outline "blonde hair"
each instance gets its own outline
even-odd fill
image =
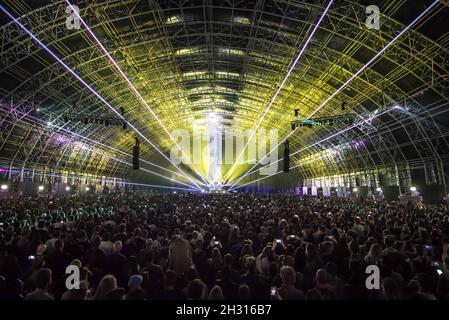
[[[104,297],[106,293],[112,290],[117,288],[117,281],[114,275],[108,274],[103,277],[100,282],[97,288],[94,298],[94,300],[100,300]]]
[[[215,285],[211,290],[208,297],[209,300],[224,300],[224,296],[221,287],[220,287],[217,285]]]

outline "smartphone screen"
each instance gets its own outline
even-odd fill
[[[276,243],[281,243],[283,241],[280,239],[276,239]]]
[[[271,296],[275,296],[277,293],[277,288],[275,287],[271,287]]]

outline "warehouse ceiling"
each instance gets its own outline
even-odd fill
[[[275,1],[271,0],[239,1],[212,0],[192,1],[113,0],[105,1],[2,1],[0,55],[0,168],[6,172],[62,174],[77,176],[100,176],[124,178],[140,182],[201,188],[210,183],[244,186],[262,178],[275,186],[282,178],[282,160],[272,175],[261,175],[257,162],[220,165],[218,178],[211,176],[210,159],[202,155],[200,163],[174,164],[169,152],[181,143],[175,130],[207,127],[213,114],[213,125],[221,131],[240,130],[249,132],[277,130],[280,160],[283,156],[282,141],[289,136],[291,177],[305,179],[396,165],[414,167],[434,162],[447,163],[449,155],[449,1]],[[303,119],[336,117],[352,113],[354,124],[344,124],[291,128],[295,108]],[[380,8],[380,29],[368,29],[366,7],[374,4]],[[137,138],[140,142],[141,169],[135,172],[132,167],[132,148]],[[82,21],[79,29],[73,27],[72,4],[79,8]],[[277,144],[273,138],[267,144],[270,148]]]

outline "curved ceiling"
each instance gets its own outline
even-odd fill
[[[415,166],[437,161],[447,161],[449,153],[448,127],[449,97],[449,6],[447,1],[216,1],[210,0],[194,1],[114,0],[103,2],[77,1],[84,24],[78,31],[66,27],[68,1],[14,1],[5,1],[1,22],[1,116],[0,163],[2,167],[18,170],[30,170],[127,178],[151,183],[176,184],[200,185],[207,171],[202,164],[174,166],[167,159],[175,143],[168,133],[180,128],[191,128],[193,124],[200,126],[211,112],[218,116],[218,127],[251,131],[257,127],[278,130],[279,142],[289,134],[291,155],[290,163],[296,177],[308,178],[396,165]],[[302,117],[331,117],[351,112],[356,115],[354,125],[321,126],[310,128],[299,128],[292,133],[290,123],[296,108]],[[131,159],[136,132],[119,126],[105,126],[82,118],[116,117],[122,109],[127,122],[140,132],[142,166],[144,170],[132,172]],[[240,165],[235,168],[223,165],[222,175],[240,186],[261,178],[257,171],[240,179],[253,165]],[[381,9],[381,26],[379,30],[365,27],[366,7],[373,2]],[[262,178],[275,184],[283,175]],[[314,28],[330,2],[330,7],[314,33]],[[306,42],[307,44],[298,62],[293,63]],[[347,102],[347,110],[341,111],[341,102]],[[86,88],[82,81],[89,85],[98,95]],[[67,121],[67,115],[82,121]],[[47,47],[60,61],[42,47]],[[24,26],[36,39],[24,31]]]

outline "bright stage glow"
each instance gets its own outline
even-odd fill
[[[70,191],[72,189],[68,186],[66,186],[65,189],[66,191]]]
[[[410,191],[415,192],[417,191],[417,187],[413,186],[411,188],[410,186]]]
[[[203,157],[208,163],[208,172],[207,177],[209,182],[209,189],[213,188],[214,191],[217,184],[218,185],[221,180],[222,175],[220,162],[222,155],[222,147],[219,130],[217,129],[219,121],[218,115],[214,111],[210,111],[206,116],[206,132],[207,142],[206,153]]]
[[[376,190],[378,192],[382,192],[382,189],[379,187],[377,187]]]
[[[7,190],[8,189],[8,185],[1,185],[1,190]]]
[[[38,188],[39,191],[44,191],[44,186],[42,185],[41,184]]]

